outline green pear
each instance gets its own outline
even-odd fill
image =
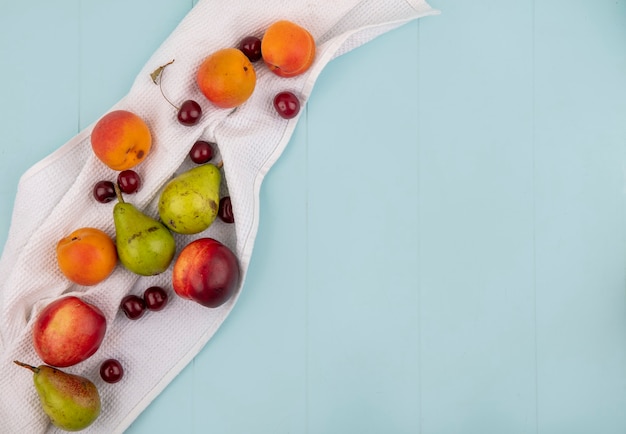
[[[101,400],[96,386],[89,380],[83,377],[67,373],[50,366],[44,365],[36,367],[18,361],[14,361],[18,365],[33,371],[33,379],[43,410],[48,416],[54,426],[67,431],[79,431],[91,425],[99,416],[101,408]]]
[[[168,182],[161,193],[159,201],[159,214],[162,222],[173,231],[182,234],[195,234],[203,231],[211,225],[217,216],[219,206],[221,175],[219,168],[211,164],[205,164],[189,170],[177,176]]]
[[[168,268],[175,254],[176,247],[173,235],[163,224],[138,210],[135,206],[124,201],[117,185],[115,185],[118,201],[114,208],[113,213],[116,235],[116,246],[120,262],[129,270],[139,275],[148,276],[160,274]]]

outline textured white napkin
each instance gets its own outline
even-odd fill
[[[145,65],[126,97],[110,109],[122,108],[135,112],[146,120],[154,136],[153,151],[138,168],[143,177],[143,186],[139,193],[125,198],[156,218],[156,203],[161,188],[173,176],[191,167],[187,154],[192,144],[199,139],[217,142],[224,165],[224,191],[231,195],[236,222],[233,226],[217,221],[205,232],[196,236],[176,236],[178,251],[191,240],[203,236],[211,236],[231,247],[238,257],[245,277],[253,247],[259,220],[259,191],[264,176],[283,151],[293,132],[298,119],[284,120],[275,113],[271,102],[274,95],[283,90],[291,90],[305,103],[321,71],[329,61],[410,20],[437,13],[423,0],[266,0],[261,7],[250,9],[248,0],[200,0]],[[84,433],[121,433],[192,359],[213,335],[230,312],[240,293],[219,309],[209,309],[172,295],[170,303],[162,312],[148,312],[140,321],[129,321],[118,309],[121,298],[128,293],[141,294],[147,286],[158,285],[171,289],[171,270],[158,276],[138,278],[119,265],[111,276],[99,285],[87,287],[70,284],[59,272],[55,260],[55,245],[61,237],[82,226],[98,227],[114,237],[112,214],[113,203],[99,204],[90,197],[93,184],[100,179],[115,180],[116,174],[93,156],[89,141],[91,125],[52,154],[29,169],[20,180],[8,239],[0,263],[0,363],[4,373],[0,378],[0,430],[1,434],[56,432],[42,412],[29,373],[12,364],[15,359],[35,365],[42,363],[32,348],[31,328],[34,318],[45,305],[64,294],[76,294],[101,308],[108,320],[107,335],[98,352],[88,360],[64,370],[89,377],[99,388],[102,400],[102,414]],[[257,85],[251,98],[233,113],[212,107],[197,90],[193,74],[203,58],[218,49],[233,46],[245,35],[262,36],[265,28],[278,19],[289,19],[307,28],[316,40],[318,51],[313,67],[303,75],[292,78],[277,77],[260,63],[256,63]],[[167,97],[178,102],[191,98],[201,103],[204,113],[200,125],[189,128],[177,123],[174,111],[151,80],[150,72],[173,59],[162,78]],[[119,359],[127,373],[122,382],[110,385],[103,382],[98,375],[99,364],[108,357]]]

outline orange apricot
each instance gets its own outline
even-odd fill
[[[262,40],[261,51],[264,62],[272,72],[282,77],[293,77],[303,73],[308,70],[314,61],[316,49],[315,40],[308,30],[288,20],[280,20],[270,25],[264,34]]]
[[[56,253],[59,269],[71,282],[81,285],[90,286],[101,282],[111,274],[117,263],[117,251],[114,242],[105,232],[97,228],[85,227],[76,230],[59,241],[56,247]]]
[[[143,119],[130,111],[122,110],[115,110],[104,115],[95,125],[91,134],[91,145],[96,156],[106,165],[114,170],[120,171],[132,168],[144,160],[150,151],[152,143],[152,138],[149,128]]]
[[[256,72],[248,58],[237,48],[226,48],[217,51],[205,58],[198,69],[196,78],[199,89],[210,102],[220,108],[234,108],[244,103],[252,94],[256,84]]]

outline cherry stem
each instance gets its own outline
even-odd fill
[[[113,183],[114,185],[114,189],[119,203],[125,203],[120,189],[117,183]]]
[[[163,76],[165,71],[166,67],[174,62],[174,60],[171,60],[171,61],[159,67],[153,74],[157,74],[159,81],[159,88],[162,95],[167,102],[173,107],[177,110],[180,110],[180,107],[178,107],[170,101],[170,100],[164,93],[162,87]],[[154,81],[156,77],[154,75],[153,77],[153,81]]]
[[[17,365],[28,369],[35,373],[39,372],[40,369],[38,368],[22,362],[15,360],[14,363],[17,364]]]

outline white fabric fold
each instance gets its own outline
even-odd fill
[[[99,204],[90,197],[94,182],[103,179],[116,180],[117,173],[104,166],[92,153],[89,140],[93,124],[30,169],[20,179],[8,238],[0,263],[0,341],[0,363],[8,374],[0,377],[0,434],[57,432],[42,411],[29,373],[12,364],[13,359],[36,365],[41,363],[31,344],[32,321],[45,305],[64,294],[75,294],[99,307],[107,317],[108,327],[104,342],[94,357],[64,370],[86,376],[96,383],[102,396],[102,415],[84,433],[122,433],[131,423],[204,346],[227,317],[245,286],[253,290],[253,283],[245,280],[259,221],[259,191],[265,175],[286,148],[298,119],[284,120],[275,113],[271,103],[274,94],[289,89],[305,104],[321,71],[329,61],[411,20],[437,13],[423,0],[316,0],[267,0],[262,7],[250,9],[248,0],[215,1],[201,0],[150,58],[134,82],[128,94],[110,110],[121,108],[135,112],[147,121],[154,138],[153,152],[137,168],[144,181],[140,192],[125,199],[156,218],[156,205],[161,188],[170,178],[193,166],[186,154],[198,138],[217,143],[224,170],[223,193],[231,195],[236,222],[233,226],[217,221],[206,232],[193,236],[176,236],[178,250],[194,239],[210,235],[232,248],[240,261],[244,278],[236,296],[218,309],[209,309],[174,296],[163,312],[150,312],[139,321],[129,321],[118,309],[121,298],[128,293],[140,294],[151,284],[171,289],[171,270],[154,277],[137,277],[119,265],[109,278],[92,288],[73,285],[61,275],[56,265],[55,246],[61,237],[82,226],[97,227],[115,237],[112,215],[113,203]],[[205,56],[221,48],[235,46],[244,35],[262,35],[265,28],[278,19],[289,19],[309,29],[319,46],[313,67],[300,77],[279,78],[261,64],[255,64],[258,82],[252,97],[234,112],[211,107],[195,86],[195,70]],[[196,99],[205,112],[199,125],[188,128],[177,123],[175,113],[150,78],[150,72],[173,59],[162,78],[169,100]],[[128,371],[122,383],[110,385],[98,378],[99,363],[110,357],[118,359]]]

